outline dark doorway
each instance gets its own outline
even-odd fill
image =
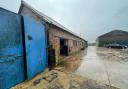
[[[67,56],[68,56],[68,40],[66,39],[60,38],[60,55]]]

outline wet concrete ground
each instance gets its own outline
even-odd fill
[[[101,83],[95,81],[86,77],[83,77],[75,74],[74,71],[78,69],[77,68],[81,65],[83,56],[87,55],[86,54],[86,51],[81,51],[83,52],[73,54],[73,55],[66,57],[64,61],[58,66],[57,66],[53,69],[51,71],[47,70],[44,72],[43,72],[35,77],[31,80],[27,80],[24,82],[12,88],[13,89],[116,89],[118,88],[108,86],[108,85]]]
[[[30,81],[26,81],[16,86],[11,88],[12,89],[118,89],[113,87],[109,88],[110,87],[101,83],[99,83],[93,80],[83,77],[73,74],[69,73],[67,73],[55,70],[51,70],[53,71],[48,71],[40,74],[31,80]]]
[[[94,46],[90,46],[87,51],[87,55],[84,56],[83,59],[82,63],[76,71],[76,74],[81,75],[86,77],[97,81],[102,83],[117,87],[123,89],[128,89],[128,64],[127,59],[128,61],[127,56],[128,54],[125,52],[121,50],[107,49],[100,48],[100,50],[96,50],[96,47]],[[124,52],[124,54],[121,53]]]

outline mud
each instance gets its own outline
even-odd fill
[[[64,59],[58,66],[59,67],[63,68],[61,70],[61,71],[70,72],[72,73],[76,71],[81,64],[84,56],[87,54],[87,50],[85,48],[85,50],[78,53],[75,53],[65,58]],[[57,67],[56,66],[56,68],[57,68]]]
[[[61,72],[60,71],[52,70],[53,71],[48,71],[40,74],[33,79],[29,81],[25,81],[25,82],[18,85],[10,89],[109,89],[109,86],[96,82],[90,79],[88,79],[84,77],[79,76],[74,74]],[[111,89],[118,89],[113,87],[112,87]]]
[[[85,55],[86,55],[86,51],[82,51],[82,52],[74,54],[73,54],[70,56],[66,58],[62,61],[60,65],[51,70],[52,71],[47,70],[38,75],[34,78],[32,80],[26,81],[12,88],[13,89],[116,89],[118,88],[112,87],[107,85],[93,80],[86,77],[83,77],[75,74],[74,71],[76,71],[79,67],[83,61],[84,60],[82,60]]]

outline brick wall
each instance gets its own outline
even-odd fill
[[[87,43],[83,40],[65,31],[56,26],[51,25],[47,24],[47,25],[51,26],[47,29],[49,29],[49,45],[52,45],[55,50],[56,58],[57,60],[56,61],[57,63],[62,60],[59,59],[61,59],[60,52],[60,38],[63,38],[68,39],[68,46],[69,48],[68,49],[70,50],[69,54],[71,54],[77,52],[81,50],[81,48],[83,48],[83,46],[86,46],[87,46]],[[21,11],[20,14],[25,15],[27,15],[33,17],[33,18],[41,23],[43,23],[42,18],[36,14],[29,8],[25,6],[23,6]],[[82,46],[82,44],[81,46],[78,42],[82,42],[85,44]],[[75,46],[73,41],[75,41],[76,43],[76,44]]]
[[[83,48],[84,46],[83,44],[83,47],[81,42],[86,42],[81,39],[74,36],[69,33],[64,31],[59,28],[57,28],[57,27],[52,25],[49,30],[49,45],[52,45],[53,47],[56,51],[55,55],[56,53],[56,58],[58,62],[62,60],[59,60],[62,58],[60,54],[60,38],[63,38],[68,40],[68,49],[70,50],[69,54],[70,54],[80,51],[82,47]],[[78,42],[77,43],[77,45],[74,45],[73,42],[74,41]],[[79,44],[81,43],[81,45]]]

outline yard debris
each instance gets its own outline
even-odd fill
[[[69,57],[61,63],[62,64],[56,67],[50,71],[48,71],[48,70],[42,73],[41,73],[31,80],[30,81],[26,81],[12,88],[13,89],[109,89],[109,86],[104,84],[102,84],[93,80],[89,79],[85,77],[80,76],[73,73],[79,66],[80,65],[82,60],[81,60],[83,56],[81,56],[86,54],[83,52],[80,53],[76,55],[75,53],[75,56],[73,55]],[[111,89],[118,89],[113,87],[112,87]]]
[[[112,61],[124,62],[128,62],[128,49],[114,49],[108,48],[110,49],[106,48],[97,48],[97,54],[101,57],[103,58],[101,59]]]
[[[109,89],[107,85],[99,83],[93,80],[91,80],[87,78],[79,76],[74,74],[61,72],[59,71],[53,70],[48,72],[42,73],[40,74],[33,79],[29,81],[27,81],[16,86],[10,89]],[[118,88],[114,88],[112,89],[116,89]]]

